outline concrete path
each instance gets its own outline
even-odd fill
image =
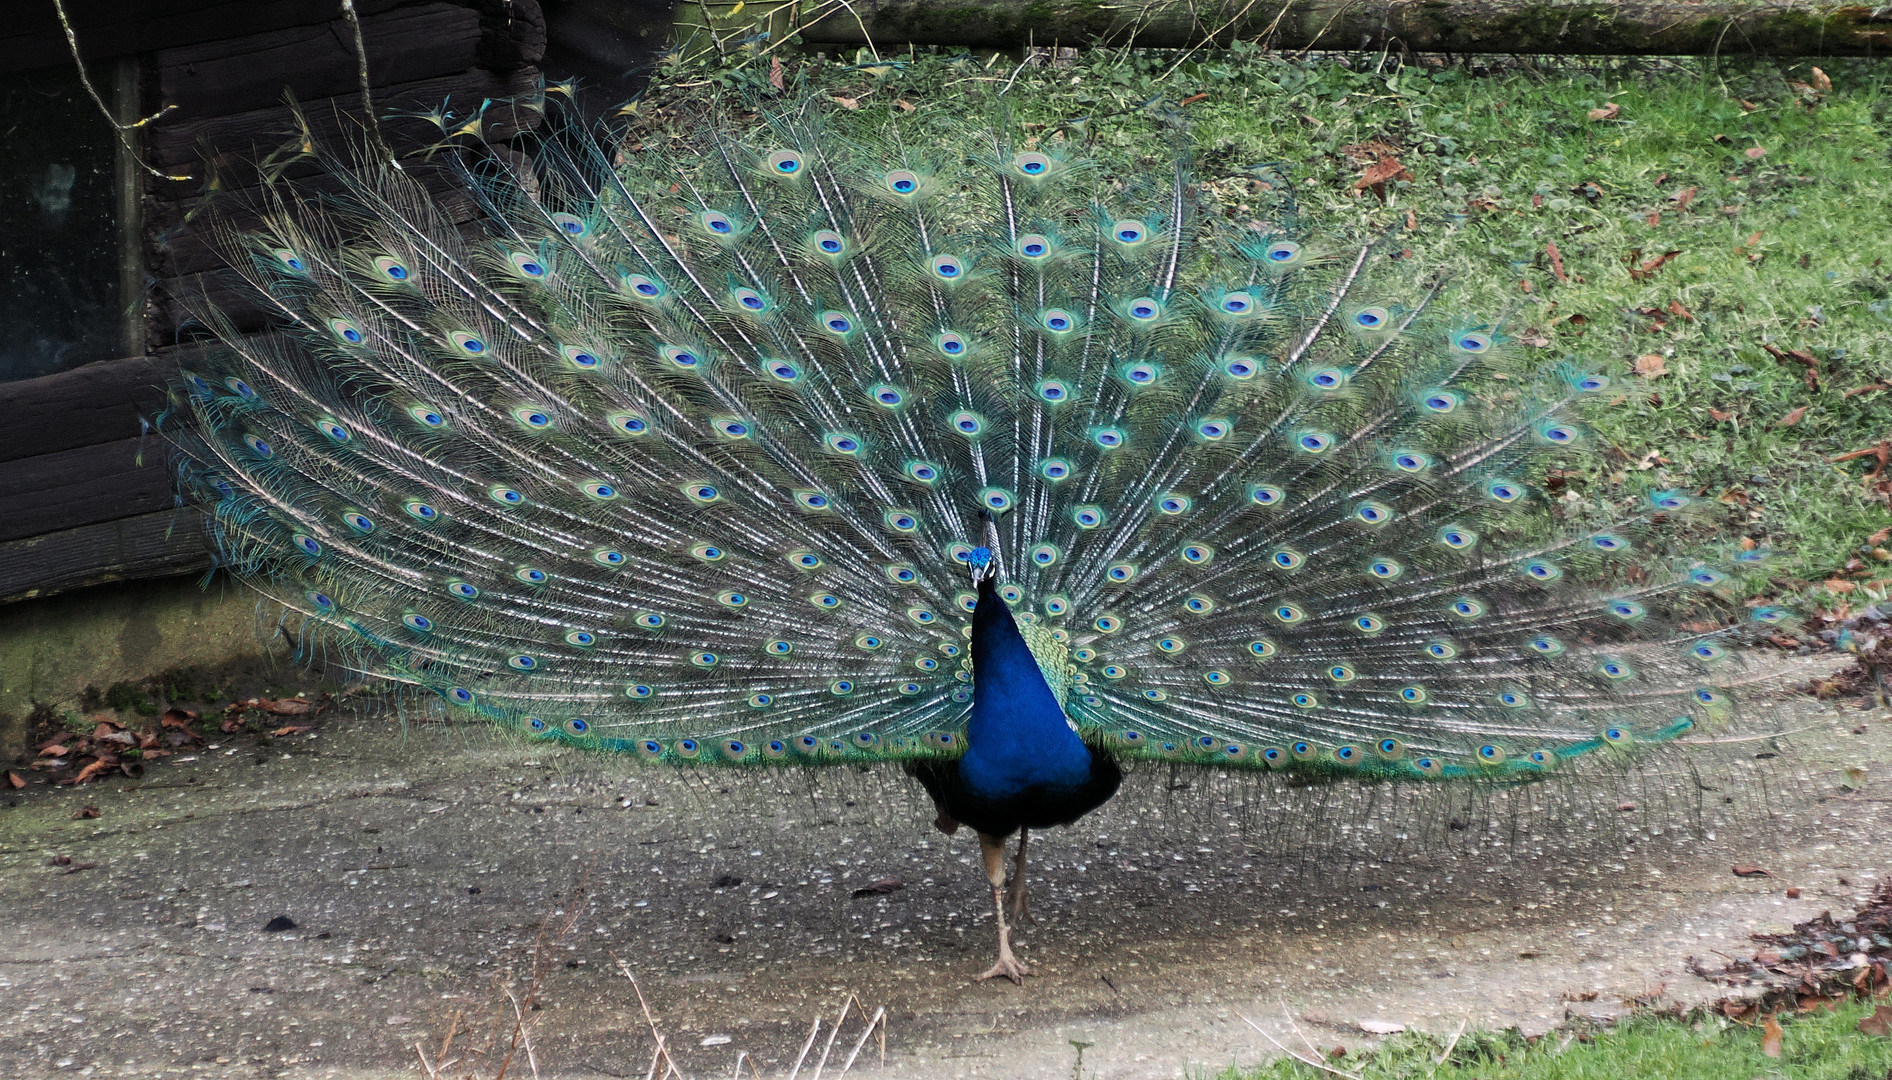
[[[1022,955],[1038,972],[1023,988],[971,979],[989,962],[994,936],[974,840],[937,834],[919,788],[894,772],[751,773],[654,770],[494,740],[447,724],[402,725],[381,712],[341,710],[321,717],[315,735],[231,740],[152,768],[141,781],[15,792],[0,817],[0,1076],[417,1077],[416,1041],[481,1047],[512,1029],[510,995],[526,1000],[536,957],[543,976],[512,1076],[645,1076],[655,1044],[622,960],[690,1078],[730,1076],[741,1054],[786,1075],[818,1014],[831,1018],[846,995],[888,1015],[884,1066],[871,1038],[852,1074],[909,1077],[1066,1077],[1083,1042],[1083,1076],[1114,1080],[1208,1074],[1279,1053],[1243,1016],[1293,1048],[1358,1043],[1366,1020],[1450,1033],[1462,1023],[1544,1030],[1573,1016],[1610,1016],[1636,997],[1713,999],[1716,989],[1687,973],[1688,958],[1750,955],[1747,935],[1857,904],[1892,864],[1892,718],[1782,697],[1777,706],[1799,731],[1784,759],[1765,743],[1718,749],[1732,764],[1635,770],[1598,792],[1544,784],[1479,800],[1348,784],[1298,790],[1198,773],[1140,769],[1112,805],[1074,829],[1033,837],[1031,882],[1036,925],[1022,930]],[[825,1074],[832,1078],[863,1027],[850,1016]],[[1846,766],[1867,770],[1862,790],[1841,790]],[[1732,866],[1762,866],[1773,877],[1735,877]],[[264,932],[281,915],[296,928]]]

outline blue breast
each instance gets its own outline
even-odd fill
[[[996,593],[992,576],[982,580],[973,622],[972,650],[975,672],[974,696],[968,727],[968,748],[958,764],[962,785],[979,796],[998,799],[1017,795],[1031,788],[1076,788],[1090,779],[1091,753],[1071,726],[1036,663],[1005,602]]]

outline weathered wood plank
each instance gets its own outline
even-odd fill
[[[221,183],[225,187],[249,186],[257,182],[253,162],[261,155],[282,146],[297,130],[292,111],[285,105],[224,116],[160,123],[152,129],[147,145],[153,163],[169,171],[202,169],[206,145]],[[425,112],[447,103],[457,117],[470,118],[484,102],[491,102],[484,114],[485,139],[498,143],[537,126],[542,118],[537,68],[528,67],[502,74],[478,69],[459,74],[384,88],[375,94],[374,106],[381,115]],[[360,136],[358,95],[347,94],[306,102],[303,111],[313,138],[339,147]],[[393,146],[426,147],[442,138],[437,128],[423,120],[400,117],[380,123],[383,133]],[[182,189],[158,192],[173,197],[201,194],[201,179]]]
[[[338,0],[66,0],[67,11],[80,42],[81,55],[91,60],[167,48],[191,43],[252,34],[283,27],[322,24],[337,18]],[[69,47],[51,3],[11,3],[0,26],[0,71],[30,70],[70,63]],[[356,0],[357,11],[365,18],[418,0]]]
[[[254,229],[261,221],[261,186],[221,192],[211,199],[195,198],[180,202],[154,201],[148,206],[146,218],[153,261],[151,272],[159,278],[172,278],[219,269],[225,265],[224,253],[215,240],[214,229],[218,226],[239,230]],[[479,217],[479,207],[446,170],[409,162],[408,173],[424,185],[436,207],[457,225]],[[344,186],[332,176],[318,175],[297,180],[293,189],[299,194],[323,194],[339,192]]]
[[[929,44],[998,48],[1126,42],[1152,47],[1197,47],[1215,32],[1212,45],[1262,37],[1280,49],[1402,49],[1467,53],[1656,54],[1884,55],[1892,46],[1892,8],[1847,4],[1799,5],[1777,1],[1753,5],[1672,0],[1562,0],[1521,3],[1513,0],[1292,0],[1285,5],[1224,2],[1210,5],[1174,0],[1146,5],[1097,0],[857,0],[802,28],[801,38],[809,44],[856,45],[871,40],[878,46]]]
[[[151,59],[160,101],[177,107],[168,119],[173,123],[281,105],[286,90],[302,100],[356,93],[359,85],[355,44],[347,24],[338,20],[311,26],[295,26],[157,51]],[[390,86],[454,74],[475,67],[483,29],[478,11],[439,0],[360,20],[373,85]]]
[[[139,416],[152,414],[163,405],[165,368],[146,356],[94,363],[53,375],[0,384],[0,464],[96,444],[135,438],[141,433]],[[9,480],[0,475],[0,489],[11,485]]]
[[[176,505],[175,480],[166,465],[168,447],[156,437],[134,437],[10,461],[0,473],[0,541],[13,540],[162,510]]]
[[[158,512],[0,543],[0,604],[47,596],[97,584],[204,572],[214,565],[199,511],[190,508]]]

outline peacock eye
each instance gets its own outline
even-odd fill
[[[1020,173],[1028,177],[1034,178],[1045,175],[1051,169],[1051,159],[1045,154],[1033,151],[1017,154],[1013,160],[1013,167]]]

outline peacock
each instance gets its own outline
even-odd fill
[[[1268,223],[1210,213],[1182,133],[1126,175],[1087,159],[1082,125],[1027,127],[987,99],[839,124],[831,98],[794,92],[735,104],[684,142],[638,144],[569,123],[521,155],[457,158],[476,226],[387,159],[305,147],[329,178],[319,193],[285,181],[270,188],[258,226],[226,230],[232,264],[276,322],[274,334],[245,336],[214,308],[201,317],[222,341],[179,375],[165,423],[225,567],[304,619],[308,634],[364,672],[526,737],[674,766],[733,770],[899,763],[932,797],[940,830],[977,832],[997,925],[997,959],[981,978],[1024,979],[1011,934],[1027,918],[1026,847],[1031,831],[1070,825],[1108,800],[1139,763],[1283,773],[1301,783],[1530,783],[1584,759],[1632,756],[1732,722],[1730,601],[1754,550],[1676,554],[1691,495],[1654,489],[1628,506],[1550,496],[1551,479],[1593,463],[1600,448],[1583,419],[1612,379],[1583,358],[1527,363],[1498,314],[1450,313],[1439,279],[1381,292],[1402,252],[1384,236],[1341,245],[1303,224],[1280,172],[1259,167],[1282,202]]]

